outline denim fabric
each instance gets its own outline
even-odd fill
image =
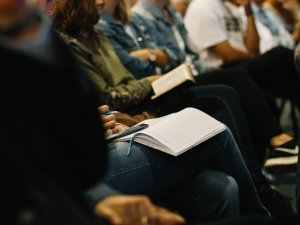
[[[230,211],[238,201],[232,194],[232,190],[237,188],[233,180],[238,184],[241,214],[248,214],[255,213],[268,215],[268,213],[262,205],[258,197],[252,181],[238,148],[230,131],[226,130],[220,134],[177,157],[172,156],[136,143],[132,147],[132,152],[128,157],[126,154],[128,146],[128,142],[119,142],[108,144],[108,168],[104,177],[103,182],[125,194],[145,194],[150,196],[155,202],[165,200],[174,196],[175,200],[182,200],[174,206],[180,212],[189,212],[190,210],[202,221],[214,219],[228,214],[224,213]],[[219,182],[208,176],[208,172],[201,179],[201,173],[209,169],[221,171],[229,175],[218,176]],[[215,181],[220,186],[212,185]],[[234,209],[231,215],[237,213]],[[184,201],[188,197],[190,201]],[[186,196],[181,198],[177,196]],[[200,188],[203,183],[204,187]]]
[[[165,20],[164,17],[158,8],[151,1],[147,0],[139,0],[135,6],[133,7],[133,11],[142,16],[152,21],[152,22],[159,33],[166,39],[172,40],[173,42],[177,44],[178,48],[179,48],[172,28],[172,24]],[[184,42],[184,49],[186,51],[181,53],[184,55],[188,54],[192,59],[192,63],[199,73],[200,74],[206,70],[208,70],[200,63],[200,59],[197,53],[194,52],[190,46],[188,40],[188,34],[186,29],[182,18],[179,13],[178,13],[172,8],[168,5],[166,5],[166,10],[167,10],[172,21],[177,28]]]
[[[248,122],[245,117],[243,109],[241,107],[239,96],[235,90],[227,86],[218,84],[219,85],[205,85],[204,86],[191,88],[187,93],[186,99],[187,99],[185,106],[191,106],[199,109],[207,113],[228,126],[232,132],[235,139],[240,149],[249,170],[254,181],[255,185],[265,185],[267,181],[266,180],[261,171],[261,167],[256,156],[250,132],[249,131]],[[230,72],[235,72],[233,71],[227,71]],[[226,77],[226,74],[223,75]]]
[[[105,11],[101,17],[101,18],[95,28],[103,31],[105,35],[109,38],[114,48],[122,63],[136,78],[140,78],[145,76],[150,75],[156,74],[156,67],[153,63],[144,61],[139,59],[140,58],[130,56],[129,53],[136,50],[148,48],[149,49],[160,49],[166,53],[169,58],[169,62],[167,66],[163,68],[160,68],[162,72],[166,72],[178,66],[183,59],[183,56],[180,55],[180,51],[176,44],[168,39],[160,35],[153,26],[151,22],[144,18],[138,15],[134,15],[129,22],[129,24],[137,37],[135,41],[124,29],[123,24],[116,20]]]
[[[264,25],[271,31],[272,35],[276,40],[278,43],[278,45],[286,47],[292,49],[295,47],[295,44],[291,36],[291,35],[286,28],[284,23],[282,19],[277,16],[274,12],[269,9],[267,9],[262,6],[258,6],[257,4],[253,3],[252,4],[252,8],[256,19],[262,23]]]

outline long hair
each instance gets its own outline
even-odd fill
[[[82,31],[87,31],[89,32],[93,30],[93,26],[98,22],[99,17],[96,6],[95,0],[60,0],[58,4],[54,10],[53,15],[54,24],[56,28],[68,34],[73,35],[79,34]]]
[[[114,16],[123,24],[127,24],[129,21],[132,15],[130,8],[128,4],[127,0],[119,0],[117,6],[116,5]]]

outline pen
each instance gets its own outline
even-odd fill
[[[121,113],[118,111],[108,111],[104,113],[106,115],[117,114]]]

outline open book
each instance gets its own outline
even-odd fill
[[[190,66],[186,64],[182,64],[153,82],[152,83],[152,87],[155,95],[150,98],[154,99],[185,82],[190,81],[194,83],[196,83],[196,82],[191,72]]]
[[[117,139],[119,141],[128,141],[133,137],[135,142],[139,143],[175,156],[177,156],[221,132],[226,129],[225,125],[200,110],[193,108],[185,108],[185,109],[167,116],[154,119],[150,119],[143,121],[136,125],[143,124],[141,123],[149,125],[147,128],[121,138]]]

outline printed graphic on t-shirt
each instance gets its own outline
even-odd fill
[[[225,16],[224,18],[225,22],[225,26],[227,31],[235,31],[233,32],[241,31],[240,23],[239,22],[237,18],[235,17],[231,17]]]

